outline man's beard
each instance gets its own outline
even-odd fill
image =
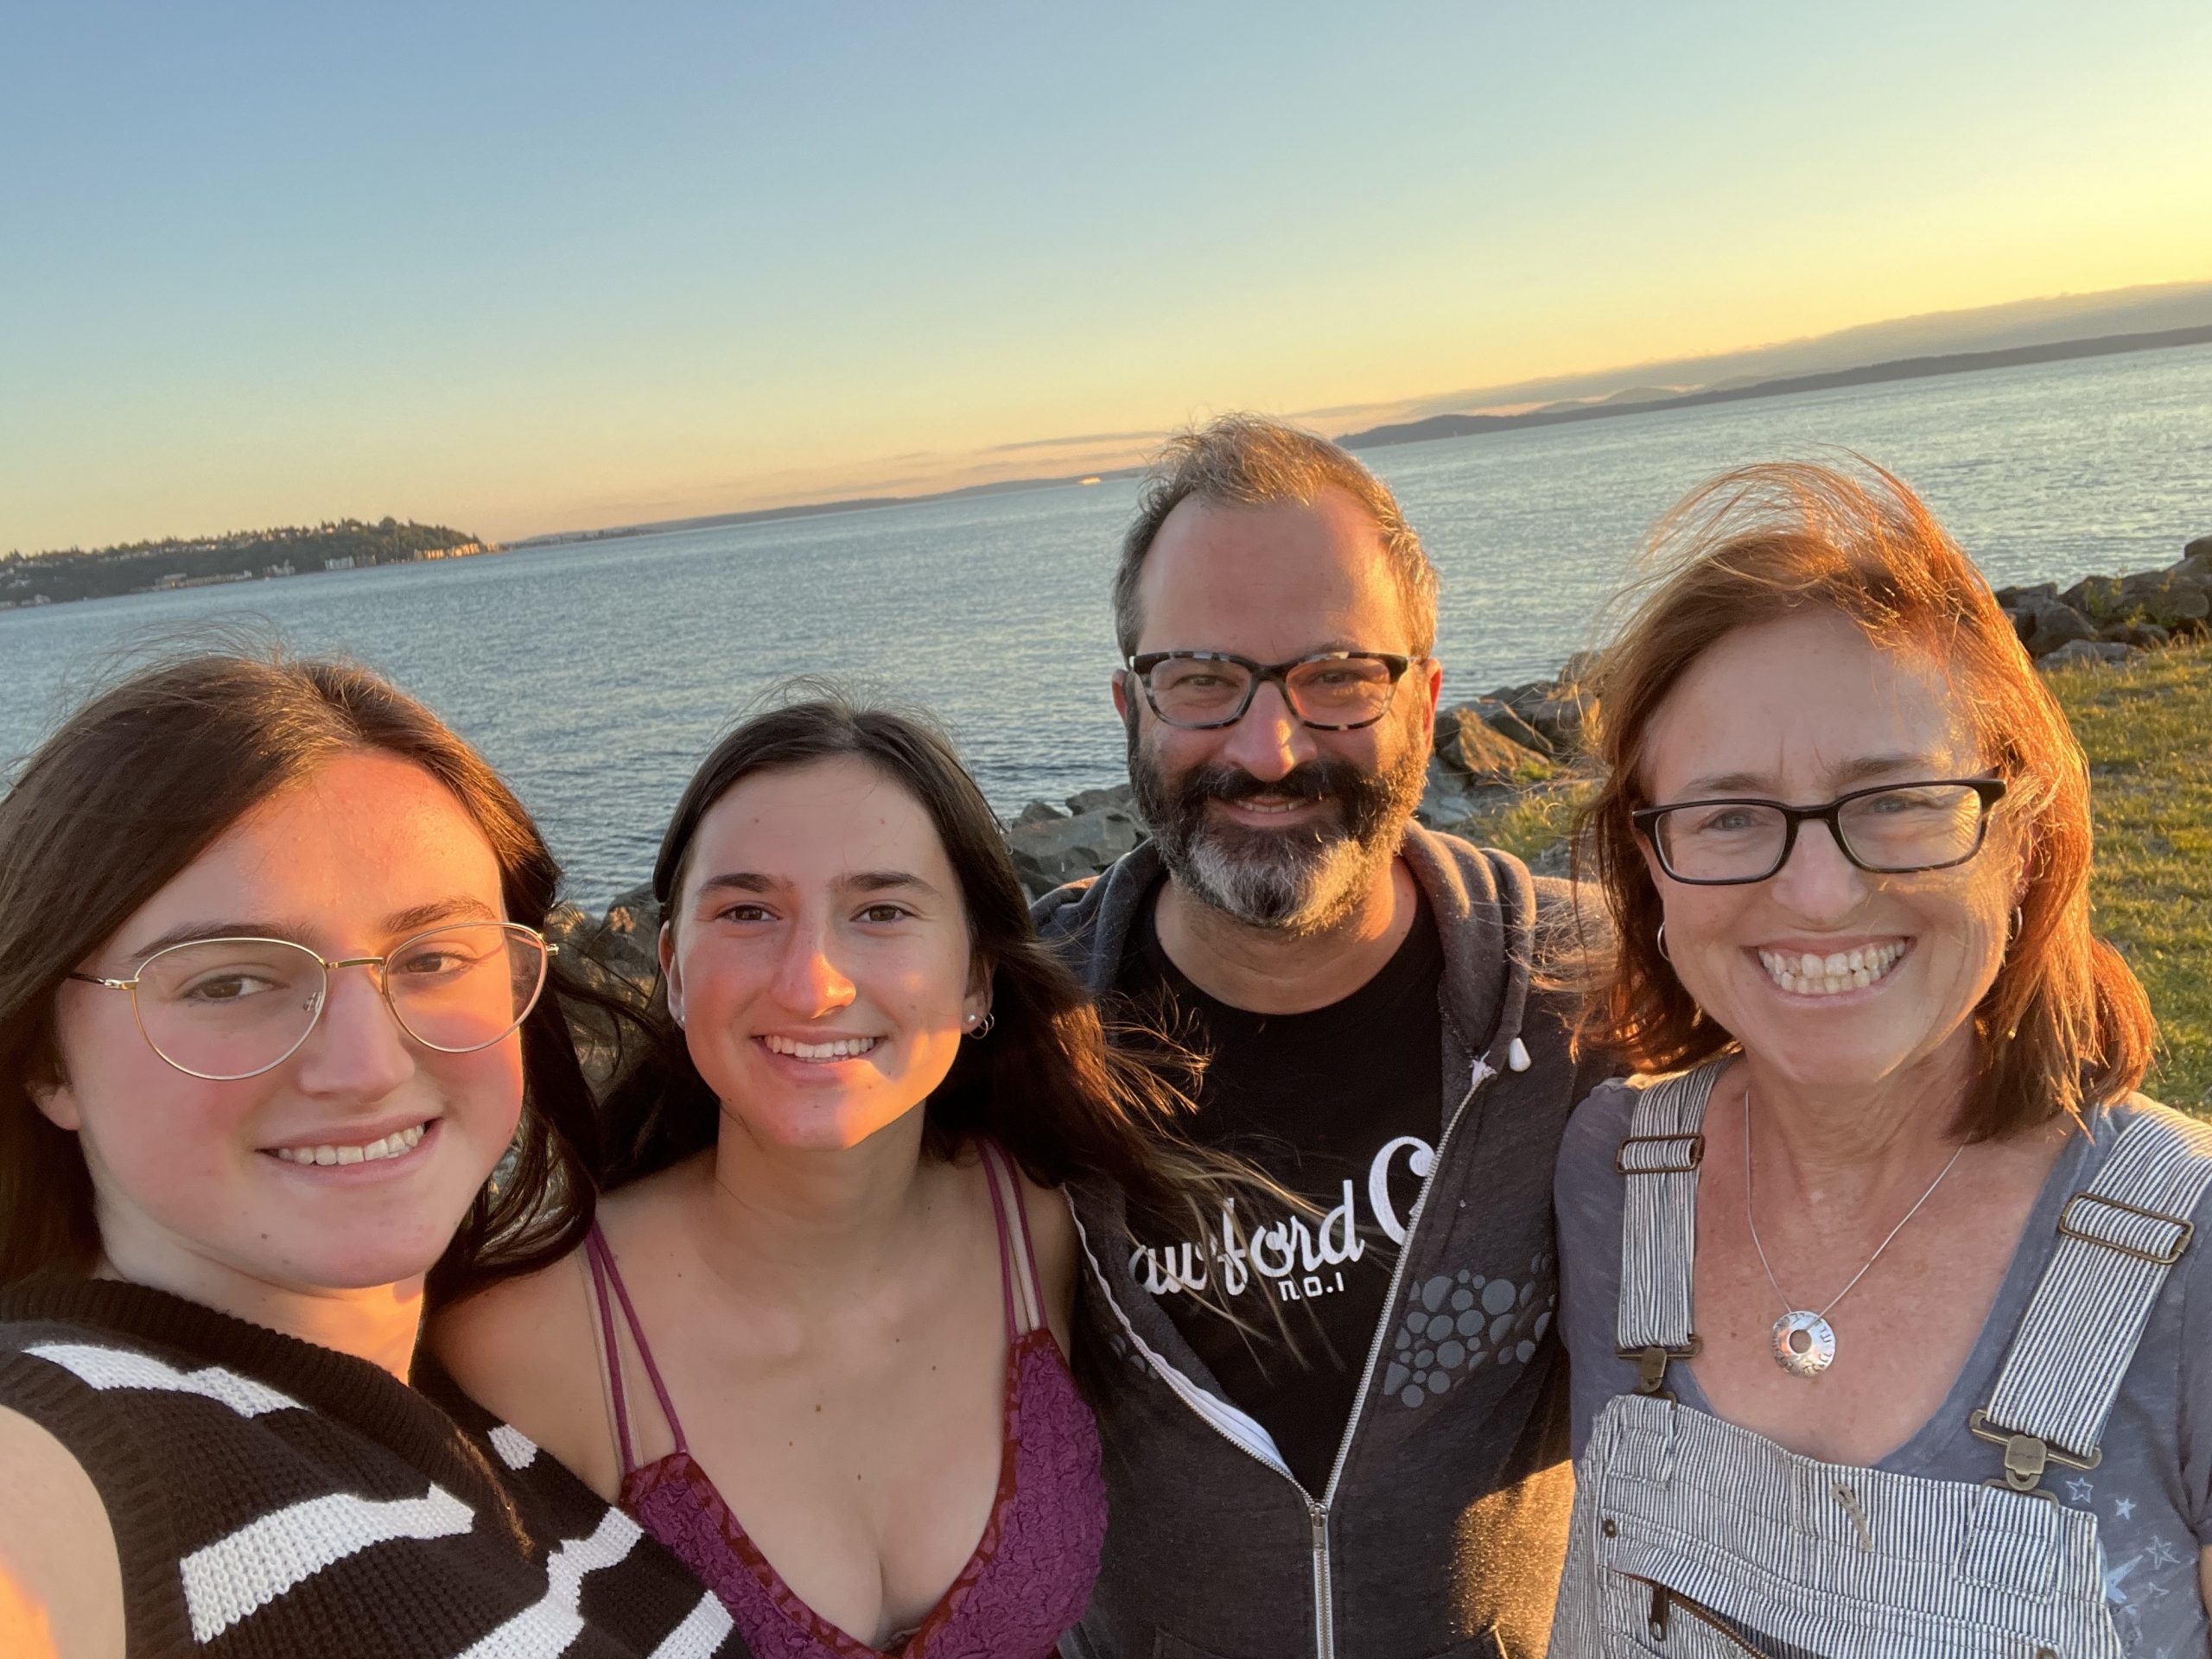
[[[1134,729],[1129,741],[1129,771],[1137,807],[1150,826],[1168,872],[1192,897],[1248,925],[1302,938],[1327,933],[1354,912],[1394,856],[1425,788],[1427,757],[1419,743],[1408,741],[1402,753],[1372,772],[1341,758],[1327,757],[1299,766],[1280,779],[1266,782],[1224,762],[1200,765],[1173,778],[1162,772],[1150,747]],[[1332,804],[1335,818],[1273,830],[1222,821],[1209,814],[1208,804],[1263,795]]]

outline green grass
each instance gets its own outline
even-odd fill
[[[2160,1024],[2164,1049],[2145,1090],[2180,1108],[2212,1113],[2212,647],[2200,642],[2157,652],[2126,667],[2059,670],[2050,681],[2089,757],[2097,844],[2091,897],[2096,930],[2124,952],[2146,989]]]
[[[2148,992],[2161,1027],[2162,1051],[2145,1091],[2180,1108],[2212,1115],[2212,645],[2200,642],[2157,652],[2126,667],[2083,667],[2054,671],[2050,680],[2090,760],[2096,845],[2091,899],[2096,930],[2125,954]],[[1589,784],[1561,775],[1471,821],[1460,832],[1481,844],[1501,847],[1550,872],[1564,873],[1557,849]]]

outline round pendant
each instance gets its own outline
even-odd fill
[[[1773,1352],[1777,1363],[1792,1375],[1808,1378],[1818,1376],[1830,1366],[1835,1355],[1834,1331],[1822,1315],[1802,1310],[1790,1312],[1777,1320],[1772,1328]]]

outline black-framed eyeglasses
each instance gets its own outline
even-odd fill
[[[1393,653],[1334,650],[1277,664],[1263,664],[1230,653],[1201,651],[1146,652],[1128,658],[1126,665],[1143,685],[1147,703],[1164,723],[1186,729],[1208,729],[1232,725],[1246,714],[1261,684],[1277,683],[1293,715],[1310,728],[1328,731],[1356,730],[1376,722],[1389,709],[1396,685],[1416,658]]]
[[[1758,882],[1778,874],[1789,857],[1802,823],[1825,823],[1844,857],[1858,868],[1874,874],[1906,874],[1951,868],[1972,859],[1982,847],[1992,810],[2008,788],[2002,779],[1980,778],[1884,785],[1852,791],[1821,806],[1798,807],[1757,798],[1719,798],[1669,804],[1632,810],[1631,820],[1648,839],[1667,875],[1683,884],[1717,886]]]
[[[499,1042],[519,1026],[540,996],[555,947],[534,930],[515,923],[455,924],[413,936],[385,956],[331,960],[294,941],[249,937],[191,940],[152,952],[128,980],[71,972],[70,979],[130,993],[138,1028],[156,1055],[176,1070],[203,1080],[239,1081],[283,1064],[306,1042],[327,1006],[329,973],[353,965],[370,969],[383,1000],[404,1033],[425,1047],[446,1053],[468,1053]]]

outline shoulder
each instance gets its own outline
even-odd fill
[[[490,1414],[548,1450],[603,1497],[613,1494],[620,1479],[606,1411],[600,1349],[584,1249],[580,1248],[541,1269],[499,1281],[436,1313],[427,1333],[427,1344],[458,1388]]]
[[[29,1659],[91,1659],[123,1654],[124,1627],[121,1567],[112,1529],[93,1481],[74,1455],[42,1425],[19,1412],[0,1406],[0,1651]]]
[[[1095,911],[1100,877],[1092,875],[1058,887],[1032,902],[1030,912],[1032,923],[1041,938],[1053,942],[1080,930],[1090,912]]]
[[[1569,1118],[1561,1142],[1556,1180],[1559,1193],[1580,1192],[1597,1183],[1617,1181],[1616,1160],[1620,1143],[1627,1135],[1644,1080],[1616,1078],[1601,1083],[1578,1104]]]
[[[1071,1351],[1071,1317],[1078,1277],[1078,1244],[1070,1198],[1065,1191],[1040,1185],[1016,1169],[1025,1219],[1036,1262],[1041,1301],[1064,1352]]]

